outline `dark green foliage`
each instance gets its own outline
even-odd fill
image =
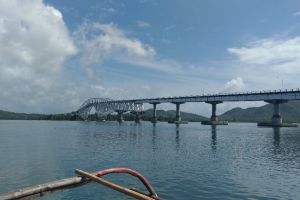
[[[83,119],[79,116],[77,116],[73,113],[59,114],[48,114],[50,115],[42,114],[33,114],[17,113],[5,111],[0,110],[0,120],[81,120]]]
[[[17,113],[5,111],[0,110],[0,119],[13,120],[25,120],[29,119],[34,120],[38,120],[45,119],[46,115],[38,114],[33,114]]]

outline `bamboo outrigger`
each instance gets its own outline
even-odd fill
[[[75,172],[80,176],[60,180],[46,183],[44,184],[34,186],[5,194],[0,196],[0,200],[25,199],[32,199],[43,196],[49,193],[59,190],[67,189],[80,186],[88,183],[92,181],[99,183],[112,189],[139,200],[159,200],[158,196],[150,184],[144,176],[138,172],[134,170],[126,168],[113,168],[99,171],[93,173],[89,173],[82,170],[76,169]],[[103,176],[112,173],[126,173],[136,177],[143,183],[147,190],[148,190],[149,194],[143,192],[133,188],[130,189],[111,182],[105,179],[101,178]]]

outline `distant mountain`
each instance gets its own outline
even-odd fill
[[[235,108],[226,112],[218,117],[221,120],[231,121],[244,122],[261,122],[270,121],[273,114],[273,105],[271,104],[266,104],[266,105],[259,107],[253,107],[244,109],[240,108]],[[280,105],[280,112],[284,122],[300,122],[300,101],[291,101],[287,103],[285,103]]]
[[[64,114],[43,114],[34,114],[18,113],[6,111],[0,110],[0,120],[76,120],[76,117],[70,113]]]
[[[34,120],[38,120],[45,117],[45,115],[39,114],[31,114],[21,113],[17,113],[5,111],[0,110],[0,119],[11,120],[25,120],[29,119]]]

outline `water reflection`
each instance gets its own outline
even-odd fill
[[[153,124],[152,129],[152,149],[154,153],[156,149],[156,123],[151,123]]]
[[[135,145],[140,144],[141,138],[142,138],[143,126],[142,128],[141,124],[135,123],[131,123],[130,126],[130,131],[129,138],[132,143],[133,144]],[[123,134],[128,135],[126,132]],[[124,130],[126,131],[123,127],[123,132]]]
[[[280,128],[278,127],[274,127],[273,129],[273,133],[274,145],[279,145],[280,143]]]
[[[212,141],[211,139],[211,145],[212,149],[214,149],[215,150],[217,146],[217,134],[216,125],[212,125],[211,128],[211,137]]]
[[[180,127],[179,124],[176,124],[176,140],[175,138],[176,142],[176,150],[179,150],[180,148],[180,129],[179,131]]]
[[[124,129],[123,126],[124,128],[124,123],[117,122],[118,124],[118,137],[122,137],[120,136],[124,134],[122,134]]]
[[[278,127],[274,127],[273,130],[273,144],[274,154],[277,155],[282,153],[282,150],[280,144],[280,128]]]

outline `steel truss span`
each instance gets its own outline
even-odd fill
[[[115,112],[120,113],[131,112],[138,113],[143,111],[143,104],[130,100],[116,101],[111,99],[105,98],[92,98],[87,100],[80,106],[81,107],[77,110],[77,114],[86,119],[90,113],[93,107],[94,108],[98,116],[105,115]]]

